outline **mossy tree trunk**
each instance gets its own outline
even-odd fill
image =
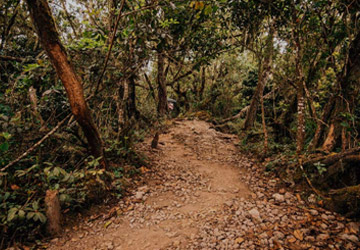
[[[80,126],[88,142],[89,148],[92,155],[97,158],[102,157],[101,162],[102,167],[106,167],[106,162],[104,156],[103,143],[97,128],[92,118],[84,96],[83,86],[73,67],[67,57],[67,53],[60,40],[52,14],[47,1],[45,0],[26,0],[29,8],[32,21],[36,29],[40,41],[65,88],[70,104],[73,115]]]

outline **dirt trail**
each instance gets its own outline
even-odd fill
[[[209,124],[201,121],[182,121],[176,123],[168,132],[160,137],[160,149],[147,154],[154,160],[151,172],[146,175],[146,184],[135,190],[133,196],[120,202],[119,206],[114,209],[122,213],[118,216],[82,223],[77,229],[66,233],[63,237],[52,240],[49,249],[129,249],[133,250],[142,249],[291,249],[356,249],[358,228],[358,224],[348,221],[340,216],[320,209],[308,208],[292,194],[283,190],[276,192],[277,179],[267,179],[261,170],[243,155],[239,153],[234,145],[237,141],[236,136],[220,133],[210,128]],[[148,148],[148,143],[142,146]]]

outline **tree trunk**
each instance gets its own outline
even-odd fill
[[[259,62],[258,83],[254,94],[251,101],[250,107],[246,115],[246,117],[244,125],[244,130],[246,131],[253,127],[256,119],[257,111],[261,96],[263,96],[264,88],[267,82],[270,75],[272,59],[273,45],[273,27],[271,26],[269,30],[269,34],[267,40],[266,50],[265,53],[265,57],[261,63],[261,61]]]
[[[204,67],[202,67],[201,72],[201,85],[198,93],[199,99],[199,101],[202,101],[203,97],[203,95],[206,83],[206,68]]]
[[[301,81],[303,80],[301,78],[299,81],[297,92],[297,111],[298,115],[297,124],[296,148],[296,151],[299,156],[301,154],[304,147],[305,135],[305,111],[304,92],[303,85]]]
[[[128,84],[124,81],[119,83],[118,92],[117,106],[118,124],[118,140],[120,140],[121,134],[123,129],[125,125],[125,110],[126,110],[125,106],[126,101],[128,98]]]
[[[305,97],[304,99],[305,89],[306,85],[303,70],[303,64],[302,66],[303,54],[300,28],[298,26],[298,17],[294,11],[293,16],[293,20],[294,26],[292,34],[292,38],[294,42],[296,51],[295,62],[296,80],[297,102],[297,119],[296,142],[296,153],[300,161],[301,155],[304,148],[305,136]]]
[[[160,134],[162,129],[161,120],[164,118],[167,111],[167,97],[166,82],[164,68],[164,58],[160,51],[159,53],[158,51],[158,60],[157,64],[158,68],[157,76],[158,90],[158,118],[156,128],[157,129],[154,137],[152,141],[151,146],[153,148],[157,148]]]
[[[158,51],[158,60],[157,64],[158,68],[157,78],[158,86],[158,114],[160,117],[165,115],[165,114],[167,110],[167,96],[166,83],[164,71],[164,58],[160,51],[159,53]]]
[[[262,93],[260,96],[261,108],[262,118],[262,122],[264,137],[264,153],[266,154],[268,150],[268,134],[266,126],[265,116],[264,103],[264,99]]]
[[[346,112],[352,113],[355,106],[356,106],[358,95],[358,91],[353,88],[359,84],[360,74],[360,31],[356,36],[351,45],[349,52],[349,58],[347,63],[344,67],[342,74],[338,79],[339,83],[339,94],[336,98],[334,104],[334,108],[332,109],[330,126],[327,135],[323,144],[322,149],[329,152],[337,145],[340,140],[345,139],[345,141],[342,141],[341,145],[347,144],[346,137],[342,135],[343,128],[340,123],[344,121],[342,116],[340,115]]]
[[[330,99],[326,104],[324,108],[323,113],[321,118],[322,119],[317,121],[317,127],[313,138],[309,146],[310,151],[311,150],[315,150],[318,147],[320,139],[323,137],[324,131],[325,122],[322,122],[328,120],[333,108],[334,104],[334,98],[330,98]]]
[[[47,231],[50,235],[55,236],[60,234],[62,230],[61,223],[61,210],[59,198],[57,190],[47,190],[46,192],[45,203],[46,207],[47,225]]]
[[[75,118],[82,129],[88,142],[91,154],[97,158],[102,157],[101,165],[106,168],[106,162],[104,156],[103,144],[96,126],[92,118],[84,97],[83,86],[73,67],[67,57],[67,53],[60,40],[52,14],[48,4],[46,0],[27,0],[28,5],[33,23],[37,31],[40,41],[65,88],[71,107],[72,112]]]
[[[132,117],[136,117],[134,118],[137,119],[139,118],[139,113],[137,109],[136,108],[136,88],[135,79],[135,75],[131,75],[128,80],[128,88],[129,94],[128,92],[127,107],[127,115],[130,120]]]

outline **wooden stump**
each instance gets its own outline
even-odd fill
[[[47,231],[50,235],[54,236],[60,234],[62,230],[61,225],[61,211],[59,198],[58,191],[56,190],[47,190],[46,192],[45,203],[46,207],[47,225]]]

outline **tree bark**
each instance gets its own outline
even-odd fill
[[[262,122],[264,137],[264,153],[266,154],[268,150],[268,134],[266,124],[265,117],[264,100],[262,93],[260,96],[261,107],[262,121]]]
[[[47,225],[47,231],[50,235],[55,236],[60,234],[62,230],[61,223],[61,210],[59,198],[57,190],[47,190],[46,192],[45,203],[46,207]]]
[[[135,75],[131,75],[128,80],[128,88],[129,94],[128,92],[127,107],[127,115],[130,120],[132,117],[136,117],[134,118],[137,119],[139,118],[139,113],[137,109],[136,108],[136,90]]]
[[[360,147],[356,148],[350,149],[344,152],[338,153],[334,153],[329,155],[318,157],[305,161],[303,165],[305,166],[303,167],[311,166],[314,164],[319,162],[326,165],[330,165],[336,163],[337,161],[346,159],[347,160],[353,160],[357,159],[360,151]]]
[[[198,93],[199,97],[199,101],[202,101],[203,97],[203,95],[206,83],[206,68],[204,67],[202,67],[201,72],[201,85]]]
[[[300,28],[298,26],[298,17],[294,11],[293,16],[294,29],[293,27],[292,37],[295,44],[296,51],[295,62],[296,80],[297,102],[297,120],[296,143],[296,153],[299,159],[300,159],[302,152],[304,148],[305,136],[305,99],[304,97],[306,84],[305,81],[302,62],[303,58],[303,54]]]
[[[160,51],[159,53],[158,51],[158,60],[157,64],[158,68],[157,76],[158,90],[158,113],[157,130],[151,144],[152,149],[153,148],[157,148],[159,139],[159,136],[162,129],[161,128],[161,119],[163,119],[164,118],[167,111],[167,97],[166,82],[164,68],[164,58]]]
[[[160,117],[165,115],[165,114],[167,110],[167,96],[166,83],[164,71],[164,58],[160,51],[159,53],[158,51],[158,60],[157,64],[158,70],[157,76],[158,90],[158,114]]]
[[[70,103],[72,112],[76,120],[82,129],[88,142],[91,154],[96,158],[102,157],[101,162],[102,167],[106,167],[106,162],[104,156],[103,143],[97,128],[92,118],[84,96],[83,86],[73,67],[67,57],[67,53],[60,40],[52,14],[47,1],[45,0],[26,0],[30,11],[31,18],[36,29],[41,43],[64,86]]]
[[[360,81],[360,31],[350,45],[349,56],[348,61],[345,66],[340,77],[338,77],[339,85],[339,94],[336,98],[334,102],[332,112],[330,116],[331,117],[330,128],[327,133],[325,140],[322,146],[323,150],[328,152],[332,150],[342,138],[346,139],[347,138],[342,136],[343,127],[340,125],[343,119],[340,115],[345,112],[348,112],[352,113],[357,101],[358,97],[358,91],[354,87],[358,85]],[[347,141],[342,142],[342,146],[343,145],[347,144]]]
[[[305,135],[305,109],[304,94],[303,83],[302,85],[303,78],[300,78],[299,80],[297,92],[297,111],[298,115],[297,120],[297,126],[296,147],[296,151],[299,156],[302,152],[304,147]]]
[[[259,62],[258,83],[255,92],[252,98],[250,106],[245,118],[244,129],[246,131],[253,127],[256,119],[257,111],[260,101],[261,97],[263,96],[264,88],[267,82],[270,75],[272,59],[273,45],[273,27],[271,26],[269,30],[269,34],[267,39],[266,46],[265,57],[262,62]]]

